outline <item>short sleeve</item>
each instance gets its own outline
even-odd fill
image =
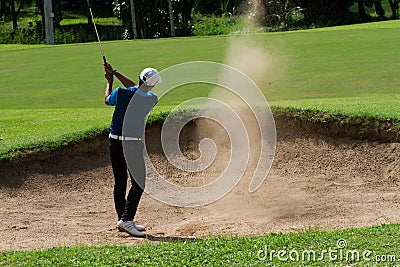
[[[118,92],[119,88],[118,88],[113,91],[112,92],[107,98],[107,104],[111,106],[115,106],[117,104],[117,100]]]
[[[154,100],[152,101],[154,101],[153,108],[158,102],[158,97],[156,95],[152,95],[154,96]]]

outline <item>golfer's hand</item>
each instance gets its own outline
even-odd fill
[[[107,62],[103,64],[105,72],[108,73],[112,74],[113,68],[108,62]]]
[[[113,77],[112,73],[106,71],[105,74],[105,76],[106,80],[110,82],[111,81],[113,81]]]

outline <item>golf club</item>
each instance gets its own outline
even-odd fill
[[[92,11],[90,5],[89,0],[87,0],[87,3],[88,7],[91,17],[92,21],[96,34],[100,47],[100,48],[102,55],[102,56],[104,63],[106,63],[106,59],[105,57],[103,48],[101,42],[97,29],[94,19]]]

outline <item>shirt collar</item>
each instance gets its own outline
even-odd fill
[[[148,92],[144,92],[142,91],[138,88],[136,92],[138,94],[142,96],[148,96],[149,95]]]

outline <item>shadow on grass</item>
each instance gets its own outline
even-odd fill
[[[159,242],[180,242],[195,241],[198,239],[194,237],[184,237],[166,236],[155,236],[150,234],[146,234],[145,239],[150,241]]]

